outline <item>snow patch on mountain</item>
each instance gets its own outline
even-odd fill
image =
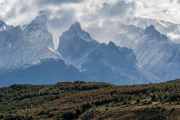
[[[180,53],[179,55],[180,48],[178,44],[171,41],[166,35],[159,32],[154,25],[147,26],[145,29],[132,25],[126,25],[121,23],[117,23],[120,25],[116,25],[120,28],[115,28],[116,34],[116,39],[114,39],[114,41],[117,45],[122,46],[124,46],[133,49],[133,50],[137,57],[138,64],[145,69],[150,72],[157,76],[163,80],[175,79],[180,77],[179,74],[178,69],[180,69],[179,65]],[[144,20],[140,22],[147,22]]]
[[[60,54],[54,49],[53,40],[51,33],[48,30],[46,26],[46,17],[44,14],[40,14],[40,16],[37,16],[31,23],[27,25],[22,29],[21,30],[20,26],[16,27],[9,26],[2,22],[1,23],[1,28],[3,28],[0,32],[0,43],[1,41],[0,50],[0,65],[1,71],[14,69],[23,67],[27,67],[36,62],[47,58],[61,58]]]
[[[0,23],[3,29],[1,29],[0,34],[0,87],[8,86],[14,84],[53,84],[62,81],[73,81],[77,80],[90,81],[94,80],[90,78],[71,65],[67,65],[62,58],[58,51],[54,50],[52,35],[48,30],[46,26],[46,15],[41,12],[31,23],[20,28],[20,26],[14,27],[9,26],[4,23]],[[84,38],[88,38],[88,33],[83,33],[85,34],[80,37]],[[8,27],[10,29],[4,29]]]
[[[180,43],[180,35],[179,37],[180,31],[180,24],[177,24],[161,20],[152,19],[148,18],[135,17],[131,17],[127,19],[128,20],[123,22],[123,23],[129,25],[134,25],[143,29],[145,29],[147,26],[154,25],[157,30],[161,33],[166,35],[169,39],[170,40],[177,43]]]

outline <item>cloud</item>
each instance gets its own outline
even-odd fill
[[[52,1],[46,0],[33,0],[29,1],[21,0],[7,1],[3,0],[5,1],[0,1],[0,8],[4,8],[0,10],[0,18],[8,24],[16,26],[18,25],[22,25],[30,23],[38,14],[39,11],[44,11],[46,12],[48,17],[49,17],[48,24],[49,29],[53,34],[53,36],[55,39],[55,41],[54,41],[56,48],[58,44],[58,37],[63,31],[64,30],[65,32],[65,27],[67,30],[67,26],[68,26],[74,21],[75,15],[75,8],[73,8],[74,4],[77,4],[81,2],[83,0],[50,0]]]
[[[37,7],[38,6],[33,6],[31,2],[27,1],[28,2],[21,0],[16,0],[12,1],[4,1],[0,4],[0,8],[2,8],[4,9],[1,9],[0,14],[0,19],[1,19],[8,23],[9,24],[17,25],[21,24],[21,25],[29,22],[33,19],[38,12],[36,11]]]
[[[178,11],[180,11],[180,0],[155,0],[157,1],[151,0],[146,1],[144,0],[33,0],[29,1],[21,0],[12,0],[14,1],[6,0],[0,0],[0,9],[1,7],[0,15],[0,19],[4,20],[6,23],[16,25],[22,25],[27,24],[35,18],[38,13],[41,9],[47,13],[49,18],[47,26],[48,26],[49,30],[53,33],[54,41],[56,48],[58,45],[58,38],[63,31],[67,30],[70,25],[75,21],[79,21],[84,29],[88,31],[94,38],[100,40],[98,41],[103,41],[104,37],[99,36],[109,36],[105,35],[110,31],[113,32],[113,28],[117,26],[111,24],[120,21],[126,21],[130,17],[136,16],[148,18],[159,19],[172,22],[179,23],[180,19]]]
[[[133,15],[136,9],[136,4],[133,2],[128,2],[120,0],[112,2],[105,2],[98,4],[98,6],[94,7],[97,9],[87,12],[85,13],[87,14],[82,14],[80,18],[79,16],[79,21],[81,22],[84,29],[89,32],[92,37],[100,42],[107,42],[111,41],[116,38],[116,32],[113,30],[117,30],[117,26],[113,23],[117,23],[118,21],[122,21],[126,20],[126,18]]]
[[[37,0],[36,4],[39,6],[48,5],[57,5],[65,3],[78,3],[83,1],[81,0]]]
[[[76,19],[75,20],[76,16],[75,18],[75,11],[71,8],[67,8],[69,9],[63,9],[57,10],[54,14],[49,16],[49,21],[48,19],[47,25],[50,31],[54,31],[52,32],[53,36],[56,49],[57,48],[59,43],[59,38],[62,33],[62,32],[66,31],[69,27]]]
[[[135,10],[135,4],[134,2],[128,3],[127,3],[124,1],[117,1],[116,3],[112,4],[104,3],[103,6],[103,8],[99,11],[105,15],[109,16],[110,17],[125,17],[125,16],[130,14],[131,11],[133,13]]]
[[[146,1],[142,0],[136,0],[136,4],[138,9],[136,9],[136,14],[134,15],[142,17],[151,18],[162,20],[178,23],[179,23],[180,19],[180,13],[177,12],[180,11],[180,7],[179,0],[150,0]]]

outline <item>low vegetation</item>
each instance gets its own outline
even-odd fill
[[[69,82],[63,82],[52,85],[14,85],[0,89],[0,120],[32,120],[39,119],[50,120],[54,119],[63,120],[70,120],[74,119],[83,120],[89,120],[93,119],[98,120],[106,120],[104,119],[113,120],[174,120],[180,120],[180,80],[173,80],[175,81],[164,82],[166,83],[151,84],[133,85],[117,86],[107,83],[85,82],[81,81]]]

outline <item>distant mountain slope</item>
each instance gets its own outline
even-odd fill
[[[0,87],[8,86],[14,84],[53,84],[62,81],[73,81],[77,80],[94,81],[82,73],[77,70],[76,68],[71,65],[66,65],[63,60],[59,59],[49,58],[51,59],[45,59],[34,65],[32,65],[26,68],[21,68],[13,70],[8,72],[2,73],[0,75]]]
[[[179,37],[180,31],[180,24],[173,23],[161,20],[152,19],[148,18],[134,17],[130,18],[128,18],[126,22],[125,20],[125,24],[134,25],[143,29],[145,29],[147,26],[154,25],[157,30],[161,33],[166,35],[170,40],[180,43],[180,35]]]
[[[168,80],[172,79],[176,79],[180,77],[180,71],[179,73],[180,67],[180,32],[180,25],[178,24],[173,23],[161,20],[157,20],[153,19],[137,17],[133,17],[129,16],[125,21],[121,20],[117,21],[104,20],[101,25],[94,26],[96,25],[94,24],[90,25],[85,28],[85,29],[90,31],[92,35],[95,38],[99,41],[103,41],[107,42],[112,41],[117,45],[121,47],[126,47],[132,49],[136,56],[138,64],[144,69],[145,69],[161,79],[165,81]],[[109,27],[105,27],[107,23]]]
[[[69,29],[68,31],[64,32],[60,38],[59,46],[58,50],[67,63],[71,64],[73,65],[83,73],[84,73],[97,81],[101,81],[108,82],[116,84],[133,84],[142,83],[155,82],[160,81],[159,79],[143,69],[137,65],[136,57],[132,50],[131,50],[127,48],[121,48],[116,46],[113,42],[109,42],[109,44],[99,43],[91,38],[89,34],[83,30],[81,28],[80,24],[76,21]]]
[[[179,73],[180,65],[180,46],[177,44],[173,43],[164,35],[160,33],[156,30],[154,26],[150,26],[145,29],[145,34],[148,36],[146,40],[142,41],[138,46],[136,52],[137,58],[140,64],[144,68],[151,72],[157,76],[164,80],[176,79],[180,77],[180,71]]]
[[[180,45],[172,42],[173,41],[170,41],[166,35],[162,34],[158,31],[156,29],[153,25],[147,26],[145,30],[142,29],[133,25],[127,25],[120,23],[119,22],[119,27],[116,37],[120,39],[118,39],[114,40],[115,43],[120,46],[125,46],[129,48],[132,48],[135,54],[136,54],[137,60],[140,65],[143,68],[152,73],[156,76],[164,80],[176,79],[180,77],[180,71],[179,73],[180,65]]]

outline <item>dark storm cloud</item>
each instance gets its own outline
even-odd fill
[[[127,14],[127,13],[136,11],[135,10],[136,4],[133,2],[127,3],[124,1],[118,1],[114,4],[110,4],[106,3],[103,4],[103,8],[99,11],[103,14],[106,15],[113,17],[120,16],[126,16]]]

